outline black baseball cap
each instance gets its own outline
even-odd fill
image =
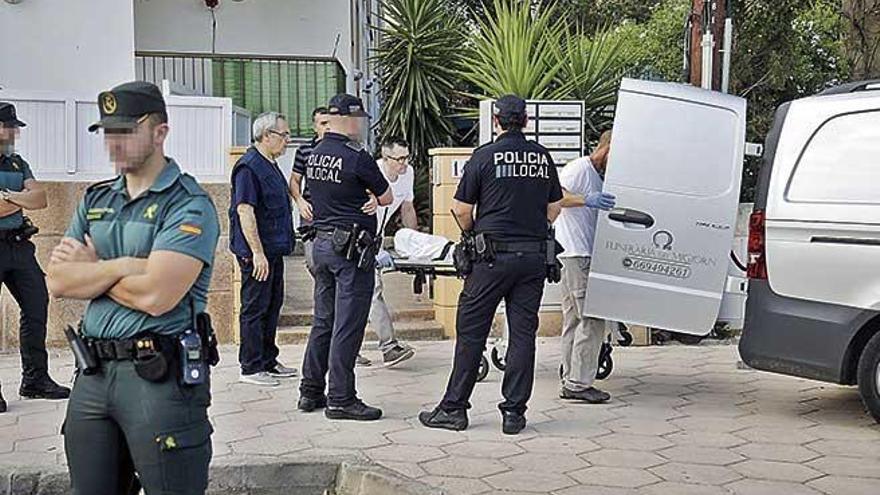
[[[328,114],[333,115],[355,117],[369,117],[364,108],[364,105],[361,99],[353,95],[342,93],[335,96],[331,99],[328,105]]]
[[[500,97],[494,104],[494,114],[499,117],[516,118],[523,119],[527,117],[526,103],[525,100],[513,94]]]
[[[99,121],[89,126],[88,130],[93,133],[100,128],[109,129],[133,129],[137,127],[142,117],[148,114],[158,114],[167,115],[166,104],[159,88],[154,84],[144,81],[135,81],[119,85],[110,90],[99,93],[97,101],[101,117]]]
[[[0,125],[12,127],[24,127],[27,125],[17,118],[15,106],[11,103],[5,102],[0,102]]]

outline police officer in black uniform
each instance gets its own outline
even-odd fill
[[[505,301],[509,328],[509,341],[502,390],[505,400],[499,405],[503,418],[503,433],[518,434],[526,425],[525,413],[532,390],[534,375],[535,343],[539,309],[549,265],[547,261],[548,222],[553,222],[561,209],[562,192],[553,160],[544,147],[525,138],[522,131],[528,120],[525,100],[508,94],[495,103],[494,125],[498,136],[497,141],[477,149],[467,164],[454,198],[453,211],[465,232],[463,238],[475,238],[475,248],[466,250],[473,263],[459,298],[456,329],[457,336],[453,368],[443,399],[434,410],[420,412],[419,419],[425,427],[458,430],[467,429],[469,400],[476,382],[479,364],[496,310],[501,301]],[[473,211],[476,205],[477,213],[474,222]]]
[[[20,347],[23,372],[19,394],[24,398],[64,399],[69,396],[70,390],[57,384],[48,376],[48,357],[46,346],[48,294],[44,275],[35,257],[35,246],[28,239],[37,232],[23,214],[23,210],[33,210],[47,208],[47,193],[39,186],[28,163],[14,151],[15,140],[19,131],[26,124],[17,118],[15,106],[10,103],[0,102],[0,285],[5,285],[21,308]],[[7,404],[0,393],[0,412],[6,412]]]
[[[306,167],[306,178],[310,188],[313,213],[314,241],[313,249],[315,286],[314,291],[315,315],[303,363],[298,408],[307,413],[324,407],[327,419],[376,420],[383,414],[380,409],[368,406],[358,399],[355,386],[354,366],[363,338],[374,287],[377,218],[362,211],[363,206],[373,194],[381,207],[390,204],[394,198],[390,186],[374,160],[358,141],[364,133],[366,114],[361,100],[351,95],[341,94],[332,98],[329,104],[330,128],[309,158]],[[329,389],[325,397],[325,388],[329,370]]]

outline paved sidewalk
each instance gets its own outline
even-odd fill
[[[880,429],[864,412],[854,389],[738,369],[735,346],[619,348],[614,351],[616,370],[602,386],[614,394],[614,401],[602,407],[561,402],[557,397],[558,339],[542,339],[539,345],[539,364],[527,431],[515,437],[501,435],[497,406],[501,374],[493,369],[486,382],[477,385],[469,430],[459,433],[423,429],[414,418],[420,408],[433,406],[442,394],[451,360],[452,342],[417,343],[417,357],[398,369],[358,369],[360,394],[369,403],[385,408],[385,420],[368,424],[329,422],[320,414],[301,414],[295,410],[296,380],[272,390],[238,384],[234,349],[225,349],[222,365],[215,374],[213,408],[215,458],[225,464],[246,458],[298,460],[339,456],[362,462],[373,462],[404,475],[444,489],[451,494],[541,493],[558,495],[593,494],[876,494],[880,489]],[[58,432],[64,409],[63,403],[17,400],[18,356],[0,355],[0,376],[11,411],[0,416],[0,465],[32,466],[64,464],[63,444]],[[70,357],[66,354],[52,357],[56,377],[70,377]],[[284,347],[281,359],[299,366],[303,347]]]

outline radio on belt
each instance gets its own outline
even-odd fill
[[[199,385],[205,383],[207,378],[207,364],[204,358],[202,348],[202,340],[196,331],[188,330],[179,336],[182,373],[181,377],[183,385]]]

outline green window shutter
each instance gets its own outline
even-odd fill
[[[212,64],[213,96],[232,98],[234,104],[248,110],[255,116],[266,111],[278,111],[288,116],[292,134],[297,137],[312,137],[311,111],[318,106],[325,106],[332,96],[345,90],[345,74],[337,62],[328,61],[278,59],[274,60],[259,60],[217,57]]]

